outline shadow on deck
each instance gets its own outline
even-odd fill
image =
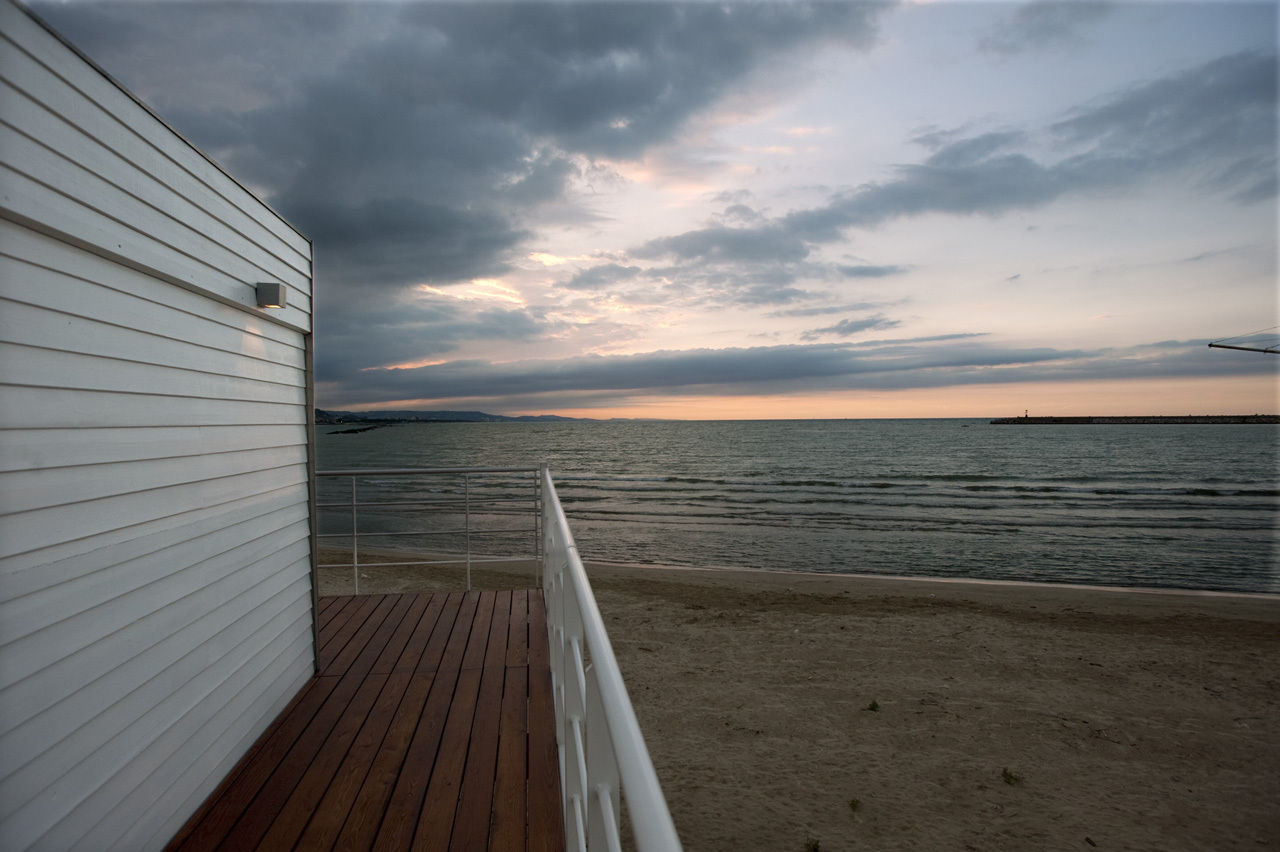
[[[319,674],[310,681],[173,840],[170,850],[409,849],[564,849],[553,704],[542,593],[534,590],[321,597]]]

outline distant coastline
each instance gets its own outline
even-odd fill
[[[1014,417],[993,419],[990,423],[996,425],[1124,425],[1173,424],[1280,424],[1280,415],[1252,414],[1254,415],[1196,415],[1174,416],[1119,416],[1051,417]]]

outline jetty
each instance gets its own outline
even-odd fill
[[[1013,417],[992,419],[989,424],[998,425],[1146,425],[1209,424],[1280,424],[1280,415],[1251,414],[1253,415],[1196,415],[1174,416],[1113,416]]]

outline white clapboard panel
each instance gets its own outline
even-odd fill
[[[308,438],[312,247],[307,239],[11,0],[0,0],[0,345],[0,667],[0,849],[160,849],[303,684],[314,666]],[[282,282],[289,290],[286,310],[259,310],[253,290],[259,281]]]
[[[86,538],[129,527],[140,520],[180,514],[211,502],[231,502],[244,494],[292,483],[305,489],[306,469],[305,464],[285,464],[277,467],[232,476],[206,480],[196,484],[183,484],[78,503],[73,503],[0,516],[0,559],[47,547],[69,539],[68,531],[74,531],[76,538]]]
[[[102,321],[142,326],[154,320],[155,314],[143,314],[146,302],[210,323],[223,325],[252,339],[261,338],[298,349],[304,348],[301,335],[270,320],[261,313],[244,311],[174,286],[167,282],[83,250],[46,234],[0,219],[0,258],[22,263],[5,268],[8,274],[0,277],[0,294],[12,299],[47,305],[54,309],[67,309],[67,296],[73,297],[82,309],[103,310]],[[165,321],[154,323],[156,332],[164,325],[175,325],[182,330],[189,323],[198,329],[204,324],[165,314]],[[107,292],[99,293],[98,288],[115,293],[124,298],[116,298]],[[35,277],[41,270],[49,270],[47,277]]]
[[[306,520],[308,516],[306,503],[295,503],[264,514],[259,514],[127,561],[117,563],[52,581],[21,595],[0,602],[0,648],[13,655],[14,663],[6,668],[0,679],[22,677],[43,665],[42,658],[54,659],[76,649],[74,635],[91,637],[99,625],[76,627],[74,619],[102,619],[104,624],[110,622],[109,612],[102,608],[112,604],[125,607],[129,594],[163,581],[183,568],[182,560],[202,554],[208,560],[216,558],[239,558],[226,556],[248,542],[257,542],[285,527]],[[57,648],[39,647],[37,636],[56,627],[59,632],[61,645]],[[19,646],[10,644],[26,639],[33,645],[18,661]]]
[[[173,312],[142,303],[153,310],[140,310],[133,324],[114,323],[21,300],[15,301],[0,297],[0,341],[131,361],[180,366],[191,369],[249,376],[282,383],[304,384],[304,355],[302,351],[260,339],[245,342],[244,334],[215,323],[190,321],[176,322]],[[190,335],[178,336],[189,330]]]
[[[62,111],[64,115],[85,116],[81,121],[99,121],[89,126],[91,134],[106,141],[116,151],[128,153],[138,150],[150,150],[164,157],[167,172],[185,174],[194,184],[181,183],[179,174],[165,180],[183,195],[198,198],[210,206],[223,199],[228,217],[246,218],[304,259],[310,257],[310,242],[132,98],[30,18],[7,3],[0,10],[0,32],[11,48],[0,54],[0,77],[20,79],[25,60],[29,58],[53,79],[66,82],[79,97]],[[52,100],[57,96],[37,84],[30,87],[37,101]],[[247,222],[241,229],[250,230]]]
[[[39,387],[10,387],[4,389],[6,405],[0,406],[0,429],[50,428],[105,428],[171,426],[305,424],[305,409],[292,400],[277,402],[255,402],[236,400],[165,396],[142,392],[122,393]]]
[[[2,123],[47,148],[50,154],[71,162],[114,183],[153,208],[166,212],[218,245],[245,259],[270,279],[289,283],[299,298],[307,298],[310,267],[305,256],[289,248],[219,196],[208,194],[202,196],[186,195],[182,192],[200,189],[197,181],[174,167],[157,150],[137,144],[136,137],[101,110],[75,109],[81,102],[80,95],[20,51],[3,67],[7,76],[0,80],[0,97],[7,105]],[[108,140],[113,137],[120,149],[113,148]],[[127,182],[119,183],[120,175],[130,176]]]
[[[245,737],[244,718],[273,719],[286,708],[288,700],[276,696],[294,696],[314,673],[305,661],[313,641],[310,632],[311,600],[304,594],[274,618],[273,625],[295,616],[282,633],[282,639],[292,639],[286,646],[282,640],[265,646],[260,635],[251,636],[246,643],[263,649],[239,666],[234,680],[225,681],[222,690],[233,696],[229,702],[211,711],[203,702],[178,724],[166,731],[165,740],[154,744],[144,765],[131,764],[123,774],[125,778],[140,777],[138,784],[125,791],[110,785],[100,788],[119,795],[119,805],[108,809],[105,817],[86,833],[85,837],[109,836],[121,838],[110,848],[119,852],[162,847],[187,821],[171,815],[166,823],[161,803],[168,797],[183,803],[178,813],[192,813],[207,796],[192,796],[193,780],[201,775],[221,779],[236,766],[226,755],[245,753],[257,738]],[[174,758],[158,765],[153,757],[164,748],[171,748]]]
[[[303,425],[264,425],[256,426],[222,425],[215,426],[157,427],[142,429],[87,428],[58,430],[28,429],[9,430],[0,441],[0,473],[26,470],[47,469],[159,459],[175,459],[206,454],[218,454],[260,449],[281,450],[292,447],[306,448],[307,435]]]
[[[224,690],[231,699],[259,670],[262,658],[269,659],[280,646],[296,648],[297,633],[308,630],[287,618],[310,606],[309,595],[304,588],[294,588],[292,599],[276,588],[268,600],[258,602],[261,610],[223,628],[228,654],[219,660],[194,660],[211,663],[180,682],[174,677],[167,695],[158,701],[144,701],[131,708],[132,723],[94,752],[80,752],[81,761],[40,791],[41,797],[57,805],[53,807],[24,808],[12,817],[22,834],[49,848],[76,848],[73,838],[88,833],[90,827],[103,819],[113,802],[128,796],[130,789],[124,778],[130,767],[162,765],[181,757],[185,737],[195,733],[219,709],[217,703],[206,704],[211,695]],[[284,632],[293,626],[293,636]]]
[[[131,799],[88,832],[92,836],[119,833],[119,838],[110,848],[111,852],[131,852],[142,849],[162,849],[187,821],[186,814],[194,813],[210,793],[198,785],[200,777],[223,778],[233,770],[237,762],[232,756],[246,753],[258,737],[248,736],[242,719],[273,719],[283,712],[292,696],[301,690],[313,674],[309,664],[300,666],[298,660],[308,652],[312,641],[309,632],[311,602],[303,600],[294,605],[300,614],[290,631],[300,631],[295,640],[272,659],[265,652],[241,669],[255,674],[227,704],[188,726],[190,733],[173,760],[160,767],[145,784],[128,792]],[[202,772],[184,771],[181,767],[199,768]],[[167,806],[166,798],[178,803],[176,807]]]
[[[52,193],[51,202],[61,195],[90,215],[117,222],[131,231],[129,239],[134,245],[145,242],[154,257],[168,257],[168,264],[156,266],[158,270],[181,275],[197,286],[204,279],[235,292],[251,290],[254,281],[282,279],[279,273],[264,269],[199,230],[200,223],[190,210],[172,212],[148,203],[117,185],[116,181],[127,181],[132,175],[100,176],[77,159],[68,159],[36,140],[0,121],[0,152],[6,167]],[[288,295],[298,309],[309,313],[309,296],[306,292],[306,279],[291,269],[288,276],[296,281]],[[122,247],[103,244],[102,248],[114,253],[123,253]],[[176,201],[170,207],[191,206]]]
[[[287,585],[305,581],[305,571],[291,574],[279,569],[303,557],[310,545],[292,529],[270,548],[257,541],[246,544],[243,553],[258,553],[256,561],[228,566],[232,553],[176,571],[154,593],[164,600],[122,628],[76,650],[2,687],[8,712],[0,722],[0,754],[13,769],[27,764],[38,752],[23,731],[39,731],[39,725],[54,722],[72,732],[139,689],[171,665],[204,646],[251,609]],[[170,600],[170,596],[184,589],[187,593]],[[136,606],[146,598],[144,594],[134,601]],[[78,672],[78,682],[66,675]],[[79,694],[84,700],[67,702]]]
[[[167,366],[102,356],[0,343],[0,384],[128,393],[143,387],[151,394],[212,399],[268,402],[277,401],[300,405],[305,403],[305,387],[293,382],[285,383],[271,380],[273,364],[246,360],[244,372],[252,375],[219,372],[201,367],[212,366],[204,356],[190,358],[183,366]]]
[[[167,559],[176,560],[184,548],[208,535],[258,516],[271,514],[285,508],[307,504],[307,495],[289,478],[273,484],[268,481],[262,490],[254,493],[242,492],[223,502],[208,502],[191,510],[161,517],[96,535],[67,541],[0,560],[0,585],[5,599],[18,604],[23,597],[81,578],[89,580],[120,565],[144,559],[163,550],[176,549]]]

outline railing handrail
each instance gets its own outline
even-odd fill
[[[565,592],[572,596],[574,623],[579,628],[591,663],[583,668],[579,648],[576,668],[563,659],[552,670],[561,682],[552,684],[557,693],[559,742],[563,751],[571,743],[584,752],[583,743],[604,742],[594,734],[600,721],[605,723],[607,741],[617,765],[601,772],[606,780],[580,792],[602,803],[621,792],[625,797],[638,849],[642,852],[678,852],[681,846],[601,615],[548,468],[542,467],[544,537],[562,537],[563,566],[558,554],[554,559],[548,544],[544,546],[543,582],[551,598],[547,613],[553,653],[569,654],[570,637],[566,636]],[[598,700],[604,719],[572,719],[566,707],[567,676],[581,672],[596,683],[578,685],[582,715],[587,717]],[[566,830],[572,838],[571,822],[576,818],[569,797],[569,771],[578,772],[562,751],[561,783],[565,810]],[[618,849],[617,814],[605,807],[600,830],[606,847]],[[594,774],[590,762],[598,759],[593,750],[576,758],[584,761],[587,786]],[[611,768],[620,780],[620,790],[608,790]],[[579,833],[578,847],[586,850],[589,838]],[[593,839],[597,832],[579,822],[577,831],[588,830]],[[589,730],[585,738],[580,731],[584,724]],[[592,808],[591,802],[581,802],[580,807]],[[578,820],[587,816],[578,812]]]

